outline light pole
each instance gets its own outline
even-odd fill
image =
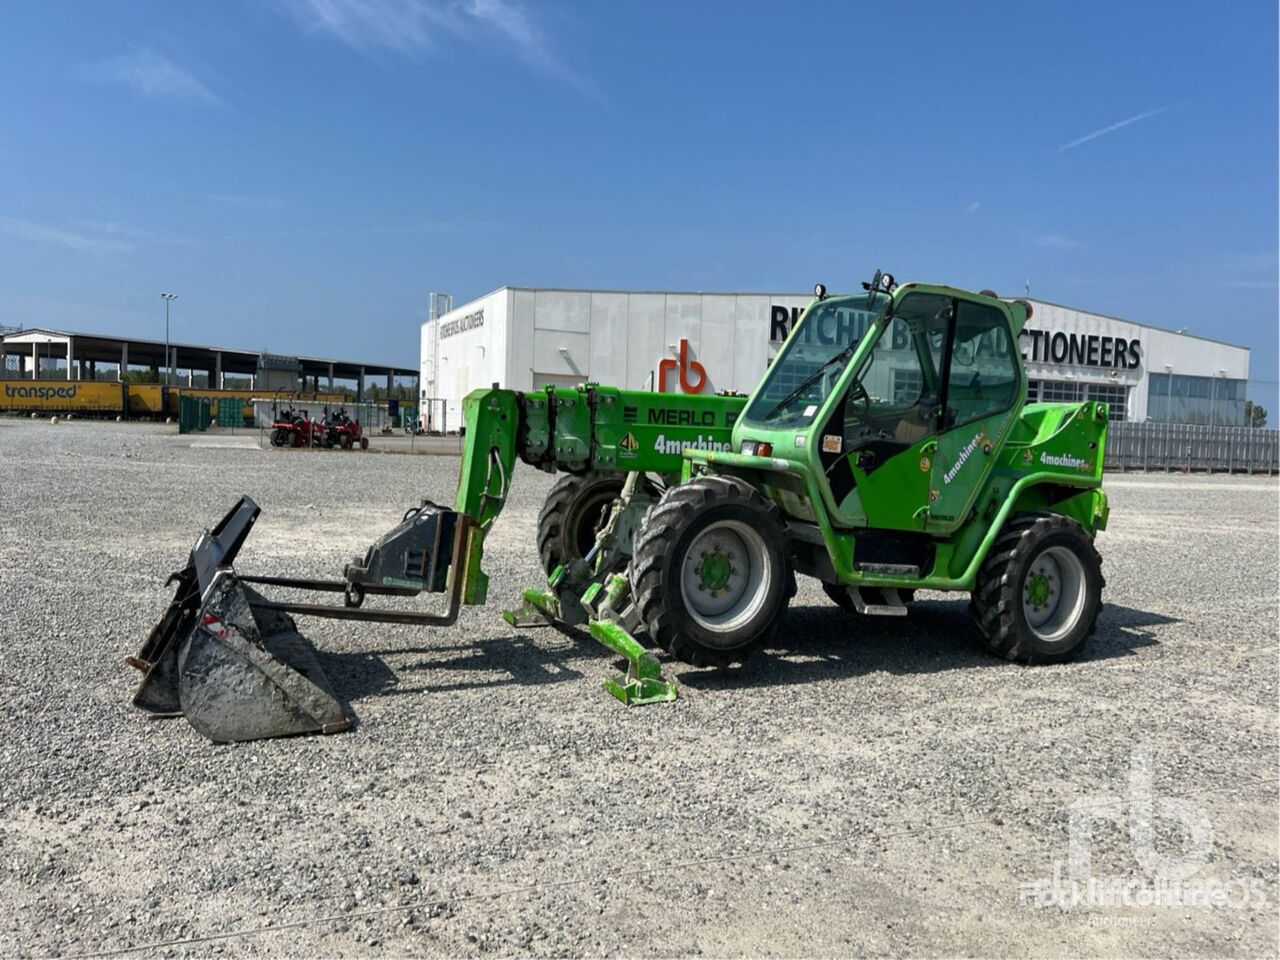
[[[166,329],[165,338],[165,386],[171,386],[171,364],[172,356],[170,351],[169,332],[169,312],[170,302],[178,297],[176,294],[168,293],[162,293],[161,296],[165,303],[165,325]]]

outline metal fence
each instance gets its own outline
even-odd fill
[[[1113,422],[1109,425],[1105,459],[1106,469],[1199,472],[1280,473],[1280,431],[1257,428],[1147,422]]]
[[[291,408],[300,413],[305,412],[311,419],[320,419],[328,413],[336,413],[341,409],[349,417],[360,422],[368,434],[378,432],[385,426],[394,427],[394,419],[389,415],[386,403],[327,403],[322,401],[256,399],[252,401],[255,426],[269,429],[279,413]]]

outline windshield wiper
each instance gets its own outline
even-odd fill
[[[855,350],[859,341],[855,340],[846,347],[823,363],[764,415],[763,420],[768,420],[799,396],[819,379],[826,370],[838,362],[846,360]]]

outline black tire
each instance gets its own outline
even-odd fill
[[[584,557],[594,544],[596,534],[606,519],[609,506],[621,493],[626,477],[624,473],[562,474],[553,485],[539,514],[537,528],[537,544],[544,571],[549,575],[559,566]]]
[[[369,440],[365,437],[361,437],[360,442],[359,440],[361,450],[367,450],[369,447]]]
[[[1101,571],[1101,559],[1090,536],[1077,522],[1063,515],[1040,512],[1015,514],[1000,532],[980,570],[968,609],[981,647],[1007,660],[1033,664],[1064,662],[1078,655],[1094,632],[1102,607],[1101,592],[1106,583]],[[1050,586],[1047,594],[1035,595],[1036,579],[1045,585],[1053,581],[1044,577],[1044,557],[1051,559],[1062,583],[1054,602]],[[1025,603],[1033,603],[1043,596],[1051,619],[1036,629],[1029,620]],[[1058,609],[1069,596],[1070,609]],[[1055,617],[1063,620],[1055,631]],[[1072,581],[1079,577],[1078,593]]]
[[[832,583],[824,581],[822,587],[825,594],[839,607],[849,613],[856,614],[857,612],[847,586],[839,583]],[[914,599],[915,589],[898,589],[899,596],[904,604],[910,604]]]
[[[272,431],[270,438],[271,446],[282,447],[288,445],[288,437],[285,430],[277,428]]]
[[[723,667],[742,661],[771,640],[795,590],[788,534],[778,507],[744,480],[721,476],[701,476],[669,488],[647,513],[636,536],[635,551],[628,572],[634,599],[652,641],[679,660],[700,667]],[[707,532],[722,525],[746,546],[747,573],[740,575],[734,552],[720,555],[729,561],[730,585],[734,576],[746,576],[739,595],[744,606],[720,626],[714,622],[720,614],[700,615],[685,597],[686,563],[698,559],[691,556],[692,548]],[[709,600],[714,603],[719,595],[713,587]],[[759,558],[751,564],[753,550]],[[755,588],[750,581],[759,576]]]

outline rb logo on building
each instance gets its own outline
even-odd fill
[[[686,394],[700,394],[706,386],[707,378],[705,369],[699,361],[688,359],[688,339],[680,338],[678,352],[678,359],[666,358],[661,359],[658,364],[657,387],[658,392],[673,392],[667,388],[668,373],[676,371],[678,375],[679,392]],[[691,383],[689,377],[690,369],[698,376],[696,382]]]

